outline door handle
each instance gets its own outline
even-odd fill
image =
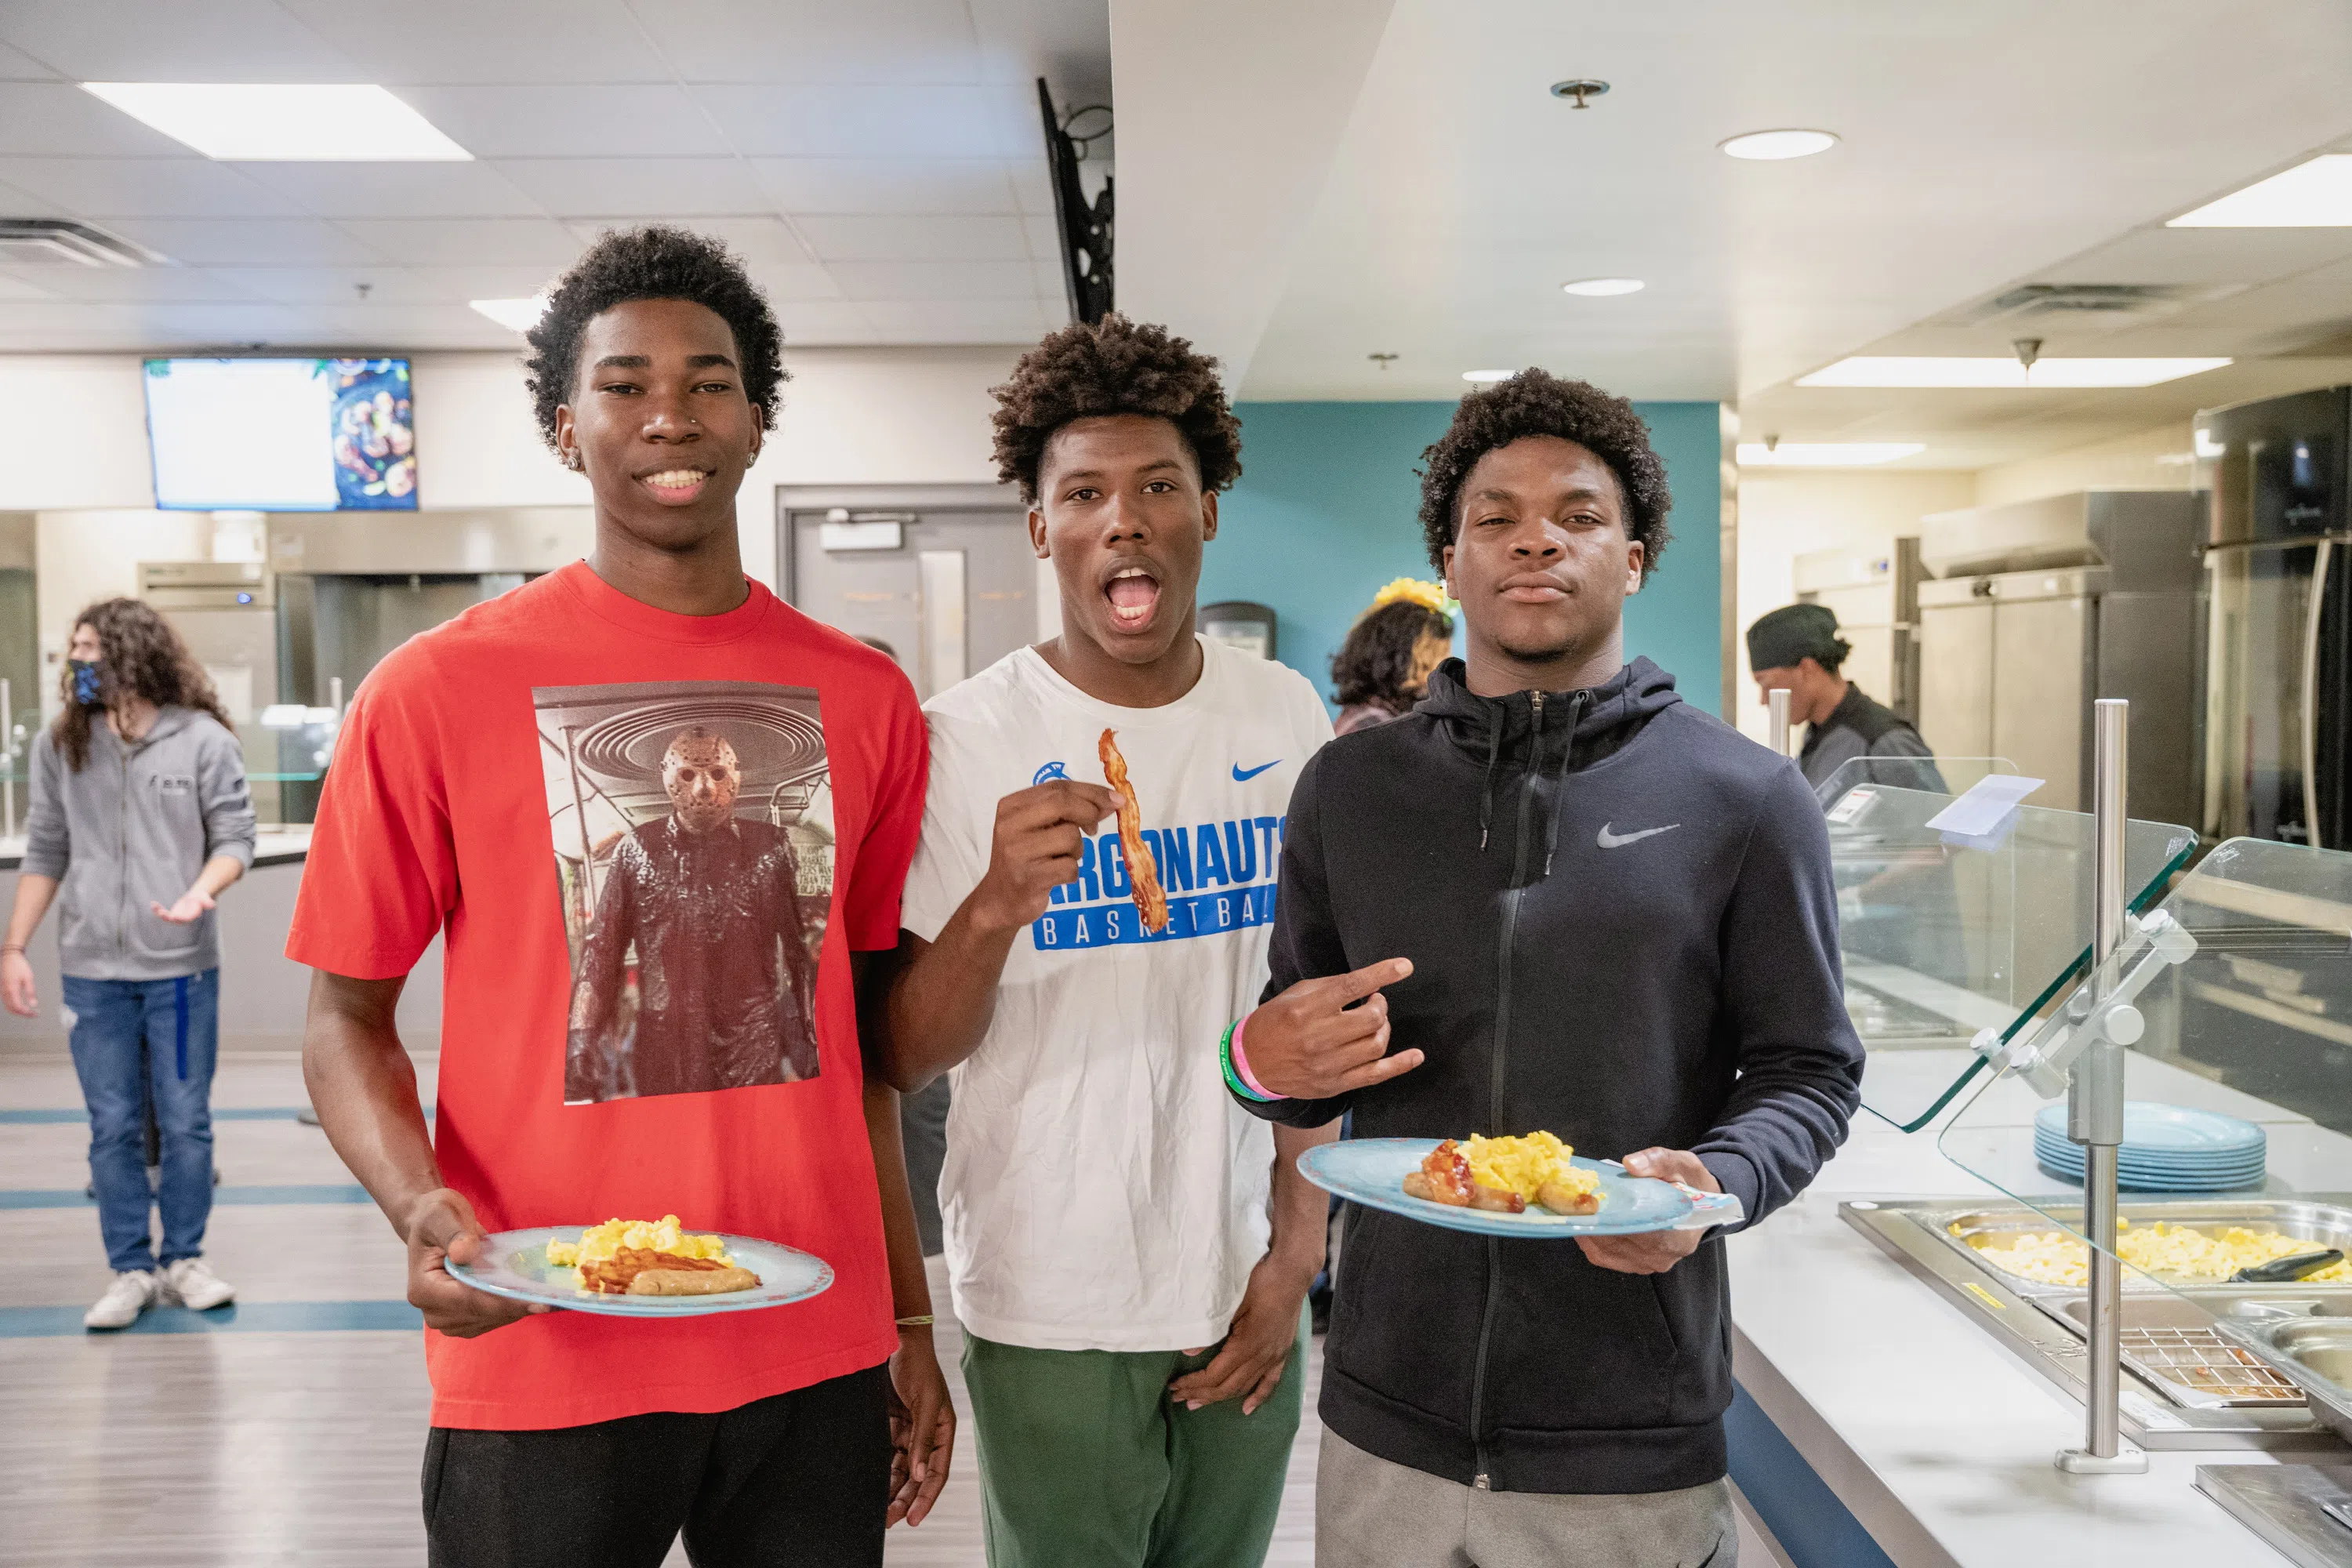
[[[2324,848],[2320,826],[2317,755],[2319,651],[2322,624],[2336,542],[2325,538],[2317,543],[2305,628],[2302,669],[2300,750],[2307,847]]]

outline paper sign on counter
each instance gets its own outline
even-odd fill
[[[1926,826],[1937,830],[1947,845],[1991,852],[2000,849],[2014,826],[2021,803],[2046,781],[2015,774],[1988,774],[1928,821]]]

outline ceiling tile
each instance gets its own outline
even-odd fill
[[[2141,229],[2032,276],[2032,281],[2092,283],[2206,284],[2269,282],[2352,255],[2352,228],[2158,228]]]
[[[751,166],[775,205],[788,214],[994,214],[1019,211],[1003,160],[979,159],[761,158],[751,160]]]
[[[26,268],[22,278],[0,270],[0,301],[29,301],[58,297],[56,290],[44,288],[30,279],[36,276],[44,277],[51,270],[60,270],[45,268]],[[86,272],[97,269],[74,267],[68,269],[78,272]]]
[[[422,283],[427,300],[441,302],[464,302],[478,299],[524,299],[550,287],[562,274],[562,268],[539,265],[415,265],[403,269]]]
[[[265,82],[361,80],[352,61],[270,0],[10,0],[0,11],[0,41],[31,55],[73,80]]]
[[[875,330],[860,306],[848,301],[806,300],[779,302],[774,308],[788,347],[866,343],[875,341]],[[792,390],[788,384],[784,393],[789,409]]]
[[[725,155],[730,150],[725,139],[685,90],[669,85],[540,86],[433,85],[403,87],[400,96],[478,158]]]
[[[404,268],[385,264],[367,267],[265,267],[209,269],[208,275],[226,281],[258,298],[287,304],[317,305],[362,305],[356,285],[369,284],[368,304],[448,303],[454,296],[446,289]]]
[[[58,73],[20,51],[0,45],[0,80],[60,80]]]
[[[772,261],[749,263],[748,271],[772,302],[836,300],[845,298],[845,291],[831,268],[814,262]]]
[[[476,347],[520,349],[521,338],[463,305],[424,303],[312,306],[304,311],[305,319],[331,342],[352,349],[406,353],[421,348]],[[527,395],[518,372],[513,391],[518,406],[525,405]]]
[[[46,155],[200,158],[194,150],[152,130],[73,84],[0,81],[0,155]]]
[[[300,313],[293,309],[264,303],[157,303],[126,302],[0,305],[0,330],[55,331],[58,327],[131,329],[145,335],[156,347],[198,344],[222,346],[294,342],[299,337]]]
[[[685,80],[695,82],[793,82],[954,83],[973,81],[979,59],[964,0],[860,0],[852,5],[835,0],[664,0],[637,8],[637,15]]]
[[[278,0],[280,5],[360,66],[369,79],[385,83],[567,83],[667,82],[673,78],[621,0],[403,0],[395,13],[341,0]]]
[[[989,261],[836,261],[826,267],[849,299],[864,300],[1034,300],[1039,290],[1032,262],[992,259]]]
[[[117,217],[256,217],[304,216],[298,205],[226,166],[202,158],[0,158],[0,181],[37,196],[72,216],[102,219]]]
[[[874,326],[877,342],[912,343],[1024,343],[1034,342],[1062,323],[1034,300],[971,300],[968,301],[878,301],[864,304],[864,312]]]
[[[1049,166],[1043,157],[1013,160],[1010,166],[1010,174],[1017,202],[1017,210],[1030,214],[1052,215],[1055,211],[1055,201]]]
[[[1030,214],[1024,217],[1024,229],[1032,256],[1042,258],[1055,258],[1059,256],[1062,242],[1058,221],[1051,215]]]
[[[520,265],[545,265],[551,269],[569,265],[580,248],[577,239],[563,226],[546,218],[453,218],[449,219],[344,219],[338,226],[385,259],[398,264],[447,265],[469,262]]]
[[[647,225],[681,227],[723,239],[739,258],[748,262],[807,262],[814,259],[808,248],[782,220],[772,217],[745,216],[707,217],[681,220],[635,215],[570,222],[566,226],[584,243],[593,242],[603,231],[626,229]]]
[[[268,297],[220,272],[206,268],[180,267],[100,268],[63,266],[19,268],[18,276],[35,281],[58,297],[89,302],[149,304],[268,302]]]
[[[766,214],[772,205],[741,160],[731,158],[564,158],[500,161],[498,169],[551,214],[561,217],[591,217],[610,214],[677,216]]]
[[[306,219],[123,219],[109,226],[116,231],[173,259],[192,266],[355,265],[380,259],[362,241],[322,220]]]
[[[987,158],[1034,152],[1034,133],[1024,142],[1010,144],[997,110],[1001,93],[973,86],[911,87],[830,83],[776,87],[700,86],[688,89],[719,122],[736,151],[753,157]]]
[[[899,216],[817,215],[794,219],[818,258],[827,260],[1026,260],[1032,255],[1019,219],[1008,216],[955,215]]]
[[[408,218],[544,217],[541,207],[493,167],[482,163],[264,163],[230,165],[317,216],[334,218]]]

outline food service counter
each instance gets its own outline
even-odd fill
[[[1872,1546],[1899,1566],[2130,1563],[2138,1568],[2244,1563],[2273,1568],[2286,1560],[2195,1488],[2198,1468],[2221,1464],[2352,1463],[2352,1452],[2326,1442],[2277,1454],[2250,1448],[2151,1449],[2146,1475],[2080,1477],[2059,1472],[2052,1458],[2084,1440],[2084,1407],[1840,1214],[1851,1201],[1946,1196],[1990,1207],[2011,1202],[1942,1154],[1933,1128],[1907,1135],[1864,1110],[1848,1142],[1808,1192],[1752,1232],[1731,1238],[1735,1371],[1743,1392],[1853,1518],[1807,1503],[1813,1482],[1734,1411],[1734,1478],[1799,1568],[1875,1563]],[[2302,1191],[2298,1170],[2322,1177],[2352,1153],[2352,1140],[2178,1068],[2136,1063],[2134,1093],[2262,1121],[2271,1137],[2271,1194]],[[1869,1074],[1949,1079],[1958,1052],[1873,1052]]]

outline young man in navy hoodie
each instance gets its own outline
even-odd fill
[[[1664,670],[1623,657],[1622,613],[1666,542],[1667,484],[1645,427],[1626,402],[1533,369],[1467,397],[1427,459],[1422,517],[1432,556],[1463,608],[1469,658],[1442,666],[1414,713],[1329,745],[1305,768],[1289,806],[1267,997],[1234,1037],[1244,1102],[1256,1115],[1306,1128],[1352,1110],[1357,1137],[1549,1131],[1633,1173],[1737,1194],[1751,1224],[1792,1198],[1843,1141],[1864,1058],[1843,1009],[1829,851],[1820,808],[1794,766],[1681,701]],[[1724,1244],[1691,1232],[1547,1242],[1490,1239],[1351,1207],[1322,1381],[1317,1561],[1330,1565],[1730,1564],[1736,1551],[1721,1417],[1732,1393]]]

